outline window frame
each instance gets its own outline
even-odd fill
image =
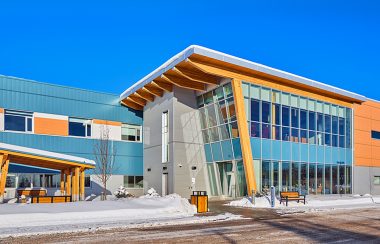
[[[9,132],[24,133],[33,134],[34,132],[34,116],[33,112],[24,111],[18,110],[5,109],[4,114],[4,131]],[[18,117],[24,118],[24,125],[25,129],[23,130],[17,130],[7,129],[6,126],[6,118],[7,116]],[[31,126],[30,130],[28,130],[29,128],[28,121],[30,120],[31,122]]]

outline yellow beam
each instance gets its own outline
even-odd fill
[[[83,201],[85,200],[85,170],[83,169],[81,169],[80,174],[80,200]]]
[[[165,82],[158,80],[158,78],[152,81],[154,82],[150,83],[152,84],[163,90],[168,92],[172,92],[173,90],[173,85],[170,83]]]
[[[232,79],[232,82],[231,82],[233,90],[235,107],[237,118],[238,127],[242,152],[242,155],[247,185],[248,194],[251,194],[253,190],[257,192],[257,188],[255,178],[255,170],[253,164],[253,159],[250,141],[250,137],[247,122],[247,118],[245,113],[244,100],[242,89],[242,80]]]
[[[80,169],[79,167],[75,167],[74,170],[74,180],[73,189],[74,189],[73,193],[74,201],[78,201],[79,199],[79,181]]]
[[[8,172],[9,164],[9,158],[6,156],[8,155],[1,155],[1,169],[0,186],[0,203],[2,203],[4,199],[5,188],[6,180]]]
[[[124,104],[123,105],[133,109],[136,110],[142,111],[143,110],[143,106],[140,105],[129,99],[127,98],[129,97],[126,98],[120,102],[122,103],[120,104]]]
[[[205,89],[205,85],[201,83],[197,82],[181,77],[165,74],[166,75],[161,75],[161,78],[171,83],[176,86],[192,90],[200,91],[204,91]]]
[[[72,182],[71,170],[69,169],[70,170],[66,170],[66,195],[72,195],[72,184],[71,180]]]
[[[64,195],[65,191],[64,187],[65,185],[65,175],[64,170],[61,170],[60,181],[60,189],[61,195]]]

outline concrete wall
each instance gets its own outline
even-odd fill
[[[193,190],[208,190],[207,181],[207,172],[205,163],[205,159],[200,129],[200,122],[196,104],[196,97],[194,92],[183,88],[174,87],[173,93],[165,93],[162,98],[158,98],[153,102],[144,107],[144,115],[144,191],[153,186],[162,195],[162,181],[163,167],[168,168],[165,170],[168,174],[169,193],[176,193],[188,198]],[[169,111],[169,162],[165,163],[161,163],[161,116],[164,111]],[[193,185],[192,178],[196,179]]]
[[[353,185],[353,194],[366,194],[368,193],[374,195],[380,195],[380,185],[375,185],[373,184],[374,176],[380,176],[380,168],[378,167],[374,167],[356,166],[355,168],[354,166],[353,176],[354,180]]]

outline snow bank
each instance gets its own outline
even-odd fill
[[[179,195],[174,194],[163,197],[147,198],[123,198],[116,200],[85,202],[62,203],[50,204],[5,204],[1,205],[0,212],[1,217],[0,226],[0,233],[8,233],[19,232],[26,229],[39,227],[40,231],[46,229],[60,229],[67,225],[72,226],[82,226],[102,224],[128,223],[130,224],[163,219],[191,217],[196,213],[196,208],[188,202],[188,200],[180,197]]]

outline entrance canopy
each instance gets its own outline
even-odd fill
[[[63,170],[74,167],[80,167],[86,169],[90,169],[95,168],[95,161],[84,158],[58,153],[25,147],[2,143],[0,143],[0,155],[8,155],[7,158],[11,163],[15,163],[29,166],[33,166],[52,169],[59,170]]]
[[[4,201],[3,200],[6,180],[10,163],[14,163],[22,165],[38,167],[52,169],[61,171],[61,182],[60,186],[62,195],[72,195],[73,202],[79,200],[79,195],[82,200],[84,199],[84,171],[88,169],[93,169],[96,165],[95,161],[79,157],[58,153],[20,146],[2,143],[0,143],[0,167],[1,171],[0,184],[0,202]]]

